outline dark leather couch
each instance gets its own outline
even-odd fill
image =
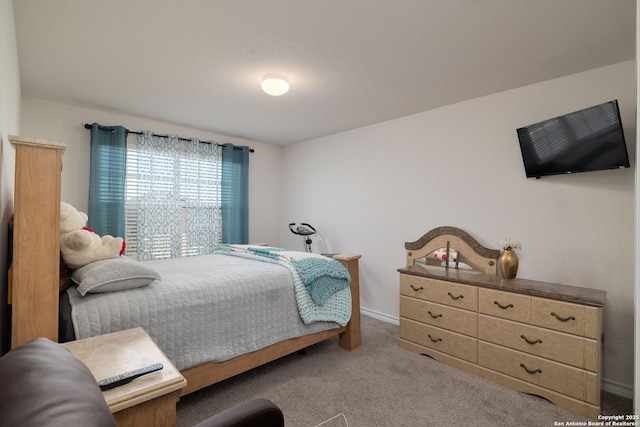
[[[43,338],[39,338],[10,351],[0,359],[0,427],[72,427],[76,426],[91,427],[115,427],[115,422],[94,377],[85,365],[64,346]],[[255,399],[239,404],[200,423],[195,427],[247,427],[251,426],[272,427],[284,427],[283,413],[274,403],[266,399]]]

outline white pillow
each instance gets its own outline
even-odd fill
[[[72,280],[78,284],[78,290],[83,296],[89,293],[100,293],[111,292],[142,287],[148,285],[156,280],[160,280],[160,275],[154,270],[126,256],[94,262],[81,267],[75,270],[72,275]]]

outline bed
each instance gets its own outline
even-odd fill
[[[210,362],[224,362],[287,340],[319,333],[330,334],[342,327],[346,327],[351,317],[352,304],[348,270],[339,261],[318,255],[267,247],[222,245],[214,254],[140,262],[119,258],[95,262],[76,270],[73,276],[80,286],[72,286],[63,293],[60,306],[61,318],[60,340],[81,339],[142,326],[179,370],[185,371]],[[147,280],[148,285],[113,291],[93,293],[99,283],[114,284],[110,276],[122,266],[135,268],[119,277],[125,280],[133,276]],[[291,257],[297,257],[316,271],[330,272],[322,285],[336,283],[334,290],[327,286],[315,287],[312,294],[301,278],[310,276],[290,262]],[[264,256],[275,252],[279,257]],[[316,293],[317,303],[312,297]]]
[[[73,287],[64,293],[76,315],[71,321],[79,338],[142,325],[182,372],[189,383],[182,394],[189,393],[251,369],[329,338],[338,336],[339,345],[350,352],[360,346],[360,323],[358,255],[344,254],[321,258],[340,263],[348,273],[350,281],[342,293],[348,293],[348,316],[344,311],[344,297],[341,304],[342,312],[336,322],[317,311],[301,315],[298,286],[300,279],[277,257],[267,257],[255,251],[247,254],[246,249],[230,251],[228,247],[210,255],[151,262],[149,266],[158,271],[161,280],[143,287],[83,296]],[[60,318],[66,317],[59,309],[67,306],[59,301],[59,223],[61,155],[65,148],[64,144],[17,137],[9,137],[16,150],[16,190],[14,224],[12,301],[12,348],[41,335],[58,341]],[[204,284],[208,277],[207,268],[221,273],[227,286],[223,289],[212,289]],[[170,315],[165,319],[145,320],[144,315],[155,310]],[[207,314],[206,302],[215,305],[221,315]],[[227,341],[215,341],[222,330],[229,335]],[[54,182],[39,192],[37,184]],[[112,323],[99,319],[100,310]],[[189,282],[184,277],[195,277],[203,279]],[[128,314],[117,313],[116,307],[122,307]],[[86,307],[92,304],[98,309],[92,312]],[[255,318],[249,315],[254,311],[259,312]],[[245,333],[252,336],[245,341]],[[327,303],[335,296],[328,296]]]

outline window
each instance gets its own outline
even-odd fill
[[[250,147],[180,138],[174,135],[154,135],[151,131],[131,132],[121,126],[104,126],[94,123],[85,127],[91,129],[91,157],[89,203],[89,224],[98,234],[124,237],[127,243],[127,255],[142,260],[195,255],[211,253],[218,243],[246,244],[248,240],[248,175]],[[132,132],[138,134],[137,138],[129,137]]]
[[[175,136],[161,137],[146,132],[136,138],[129,138],[127,145],[125,196],[125,221],[127,254],[141,260],[147,260],[197,255],[209,253],[221,242],[222,212],[221,207],[221,189],[222,171],[220,147],[214,144],[191,140],[183,140]]]

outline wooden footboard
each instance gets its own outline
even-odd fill
[[[359,261],[360,255],[352,254],[337,254],[332,257],[343,263],[350,273],[351,279],[351,283],[350,287],[352,296],[352,316],[344,332],[340,333],[339,340],[339,346],[351,352],[361,346],[360,304],[359,283]]]
[[[182,375],[187,379],[187,385],[182,391],[182,396],[219,382],[305,348],[329,338],[339,335],[339,346],[351,352],[361,346],[360,319],[359,281],[359,272],[358,261],[361,255],[340,254],[333,257],[346,266],[351,276],[352,314],[350,321],[345,327],[337,328],[283,341],[257,351],[239,356],[223,362],[212,362],[182,371]]]

